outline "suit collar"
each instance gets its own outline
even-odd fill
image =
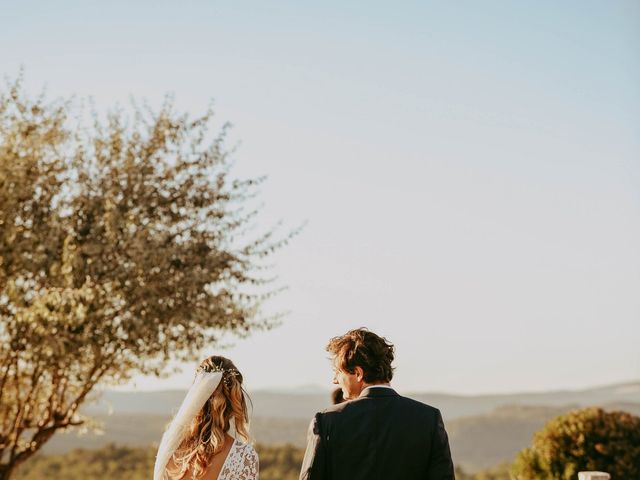
[[[392,388],[388,386],[371,386],[364,389],[360,394],[358,398],[375,398],[382,397],[399,396],[399,394]]]

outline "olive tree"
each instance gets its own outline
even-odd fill
[[[168,99],[157,112],[134,108],[131,115],[119,110],[83,123],[75,103],[28,96],[19,79],[0,91],[0,479],[5,479],[58,431],[84,423],[78,408],[97,385],[122,383],[134,375],[166,373],[170,360],[190,360],[205,345],[216,345],[224,331],[244,335],[261,328],[270,328],[276,319],[261,314],[261,302],[274,293],[265,259],[292,236],[274,237],[274,229],[255,233],[257,208],[252,207],[259,180],[238,180],[231,177],[229,152],[224,143],[226,127],[215,129],[211,110],[197,119],[177,112]]]

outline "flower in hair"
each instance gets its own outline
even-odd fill
[[[237,376],[240,375],[239,371],[233,368],[225,369],[222,364],[214,364],[212,365],[207,365],[201,366],[197,369],[197,373],[218,373],[218,372],[223,374],[223,381],[226,386],[231,387],[232,379]]]
[[[222,364],[215,364],[211,365],[202,365],[198,367],[197,372],[198,373],[215,373],[219,372],[224,374],[225,370]]]
[[[224,371],[223,376],[223,380],[225,384],[228,388],[231,387],[233,378],[239,375],[240,375],[238,371],[234,369],[229,369]]]

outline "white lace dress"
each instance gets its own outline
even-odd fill
[[[227,456],[219,474],[216,480],[258,480],[259,472],[259,461],[257,453],[251,445],[243,443],[235,439],[234,442]]]

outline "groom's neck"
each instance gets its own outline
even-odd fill
[[[390,383],[386,382],[377,382],[373,383],[363,383],[362,386],[360,393],[366,389],[366,388],[373,387],[390,387]]]

